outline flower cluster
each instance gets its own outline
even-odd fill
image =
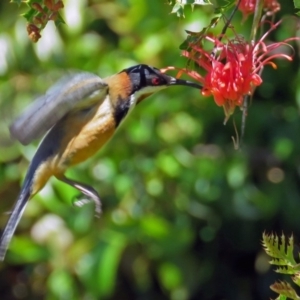
[[[288,60],[292,60],[291,56],[282,52],[280,48],[285,45],[289,46],[287,42],[296,38],[289,39],[282,42],[272,43],[266,43],[265,40],[269,33],[277,27],[280,23],[273,24],[269,23],[271,27],[257,42],[247,42],[236,34],[234,38],[230,39],[225,36],[217,36],[207,35],[202,38],[201,45],[195,44],[190,44],[189,50],[184,51],[183,55],[192,60],[200,67],[204,70],[203,76],[192,70],[185,69],[181,70],[179,74],[186,73],[202,84],[203,88],[201,92],[203,96],[213,96],[215,101],[218,106],[223,106],[226,118],[225,123],[234,110],[236,106],[242,107],[245,96],[252,95],[255,88],[262,83],[261,72],[265,65],[271,65],[274,69],[277,65],[272,61],[276,58],[283,58]],[[205,50],[206,42],[211,44],[210,50]]]
[[[244,21],[250,14],[253,14],[255,10],[257,2],[257,0],[241,0],[239,7],[239,9],[243,14]],[[277,0],[263,0],[263,7],[265,11],[267,11],[268,14],[273,14],[280,10],[280,5]],[[240,1],[238,0],[235,2],[237,3]]]

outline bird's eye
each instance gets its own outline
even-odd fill
[[[152,83],[154,86],[159,85],[161,81],[160,82],[160,78],[156,77],[155,77],[153,78],[152,79]]]

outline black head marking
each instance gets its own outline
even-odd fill
[[[144,64],[140,64],[126,69],[121,72],[126,72],[130,78],[133,85],[133,93],[146,87],[165,86],[169,85],[169,79],[170,77],[164,74],[158,69]]]
[[[117,103],[115,107],[114,113],[114,117],[116,125],[116,127],[118,127],[123,119],[125,118],[130,108],[130,101],[126,101],[122,100],[123,99],[119,97]]]
[[[158,69],[144,64],[140,64],[123,70],[122,72],[126,72],[130,78],[132,85],[132,93],[143,89],[149,87],[153,87],[152,93],[165,87],[175,85],[182,85],[192,87],[198,89],[202,89],[202,86],[200,84],[182,79],[178,79],[167,75],[163,73]],[[157,87],[157,89],[154,88]]]

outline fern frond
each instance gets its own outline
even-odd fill
[[[295,300],[300,300],[300,298],[297,294],[295,290],[292,288],[290,284],[286,282],[280,281],[281,282],[277,282],[270,286],[271,289],[275,292],[288,298]]]
[[[278,267],[276,270],[275,268],[275,272],[283,274],[293,275],[297,272],[293,267],[289,266],[286,266],[282,267]]]
[[[289,260],[293,265],[297,264],[294,258],[294,242],[293,233],[288,239],[288,241],[286,245],[287,247],[286,251],[287,255],[287,256]],[[283,233],[282,236],[284,236]]]
[[[294,274],[294,276],[292,276],[292,278],[293,282],[299,286],[300,286],[300,272],[296,272],[298,273]]]
[[[287,261],[285,259],[273,258],[275,259],[272,259],[268,262],[272,265],[281,266],[287,266]]]
[[[280,265],[282,265],[293,266],[297,264],[294,258],[293,253],[294,242],[293,235],[291,235],[286,241],[286,238],[283,233],[280,238],[277,234],[269,234],[269,235],[264,232],[263,235],[263,239],[262,244],[266,253],[274,259],[271,260],[271,264]]]

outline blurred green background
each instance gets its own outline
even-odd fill
[[[257,89],[249,108],[242,150],[235,150],[231,137],[235,136],[234,121],[240,129],[241,113],[238,109],[225,127],[223,109],[216,106],[212,98],[203,98],[198,91],[181,87],[174,87],[156,94],[137,107],[105,148],[88,161],[68,171],[70,177],[90,184],[101,194],[104,212],[100,219],[94,218],[93,204],[78,208],[72,203],[77,191],[53,179],[28,205],[11,244],[5,260],[0,266],[0,299],[141,299],[169,299],[176,300],[199,299],[257,300],[275,298],[268,286],[281,277],[273,272],[261,247],[261,238],[263,231],[289,234],[294,233],[297,245],[300,237],[300,174],[299,113],[300,101],[298,48],[296,46],[294,62],[277,61],[278,69],[264,68],[263,85]],[[162,0],[140,1],[129,0],[99,1],[67,0],[63,14],[66,24],[57,28],[49,22],[38,44],[33,44],[27,36],[25,19],[18,15],[25,10],[5,1],[0,1],[0,128],[2,145],[0,149],[0,227],[4,228],[10,210],[16,199],[30,160],[39,142],[25,147],[17,143],[10,144],[6,130],[10,120],[35,97],[43,92],[68,70],[87,70],[105,77],[137,63],[146,63],[160,68],[171,65],[181,67],[186,66],[186,59],[180,56],[179,46],[186,37],[184,30],[200,31],[211,20],[212,10],[208,7],[185,10],[185,19],[180,19],[170,12],[172,7]],[[274,41],[297,35],[294,25],[292,1],[281,1],[282,9],[277,18],[287,17],[283,25],[271,36]],[[249,35],[251,19],[241,25],[241,16],[238,12],[234,23],[237,32]]]

